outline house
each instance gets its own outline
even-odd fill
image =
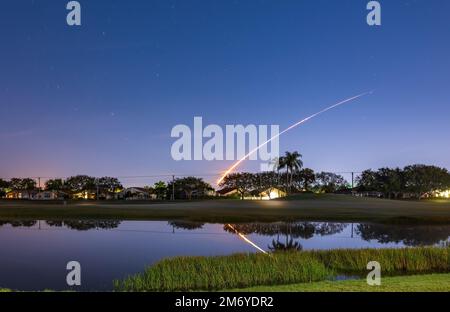
[[[66,199],[70,196],[66,193],[61,191],[51,191],[47,190],[47,191],[38,192],[33,199],[36,200],[61,200]]]
[[[276,188],[269,188],[265,190],[260,192],[259,191],[255,192],[251,192],[251,194],[249,195],[244,196],[244,199],[256,200],[257,199],[267,200],[274,199],[287,196],[287,193],[280,189]],[[231,197],[240,197],[240,195],[237,190],[236,188],[223,188],[225,189],[219,190],[216,192],[218,196]]]
[[[99,192],[98,197],[98,199],[103,200],[113,200],[118,198],[118,194],[121,192],[113,192],[105,191],[103,192]]]
[[[119,197],[120,192],[112,192],[107,190],[103,190],[99,189],[101,190],[86,190],[76,193],[72,194],[72,198],[75,199],[100,200],[111,200],[118,199]]]
[[[239,195],[236,188],[223,188],[223,189],[216,191],[217,196],[223,197],[238,196],[240,196]]]
[[[7,199],[34,199],[38,191],[33,190],[31,191],[14,190],[7,193],[6,196]]]
[[[148,189],[143,188],[139,187],[130,187],[123,190],[119,193],[118,194],[118,199],[133,200],[153,200],[157,198],[156,194],[151,194]]]
[[[433,192],[433,196],[439,198],[450,198],[450,190],[447,190],[445,191],[440,190],[438,191]]]
[[[182,189],[178,189],[175,194],[175,198],[180,199],[186,199],[199,198],[212,197],[216,195],[216,193],[214,189],[196,189],[192,190],[189,195],[186,191]]]
[[[87,191],[83,191],[76,193],[72,194],[72,198],[75,199],[86,199],[95,200],[97,196],[97,195],[96,191],[90,190],[85,190]]]
[[[211,197],[216,195],[216,193],[214,189],[203,189],[201,190],[193,190],[192,195],[192,197],[196,197],[199,198],[203,197],[207,197],[211,196]]]
[[[271,188],[259,193],[259,197],[264,200],[277,199],[275,198],[286,197],[287,195],[287,193],[282,190],[278,188]]]
[[[383,193],[375,191],[362,191],[355,194],[356,197],[366,197],[381,198],[383,197]]]

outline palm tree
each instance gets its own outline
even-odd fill
[[[167,191],[167,187],[166,183],[162,181],[159,181],[155,183],[153,187],[156,194],[157,194],[157,198],[161,200],[165,198],[164,197]]]
[[[292,153],[287,151],[286,153],[285,151],[285,156],[280,157],[279,159],[279,163],[278,168],[281,169],[286,168],[286,174],[287,190],[290,191],[291,189],[292,181],[293,177],[293,173],[298,171],[303,167],[303,163],[301,159],[302,155],[296,151],[292,152]]]

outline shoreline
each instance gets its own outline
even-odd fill
[[[292,198],[272,200],[268,201],[253,200],[211,199],[205,200],[165,202],[157,201],[138,202],[124,201],[69,201],[65,204],[61,201],[46,202],[42,201],[0,200],[0,219],[5,220],[51,220],[78,219],[101,220],[131,220],[166,221],[170,220],[197,221],[213,223],[271,222],[282,221],[317,221],[340,222],[366,222],[394,224],[450,224],[450,200],[429,200],[415,201],[393,200],[370,198],[359,198],[346,195],[305,195]]]

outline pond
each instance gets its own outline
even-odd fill
[[[101,290],[112,290],[112,280],[143,271],[145,267],[167,257],[180,256],[199,256],[224,255],[243,252],[270,252],[274,250],[293,249],[301,250],[347,248],[370,248],[434,245],[444,244],[450,238],[450,225],[428,226],[387,225],[355,223],[312,222],[224,224],[214,224],[179,221],[79,221],[0,221],[0,287],[22,290],[39,290],[50,289],[57,290],[72,289],[84,291]],[[82,285],[71,289],[66,283],[66,264],[71,261],[78,261],[81,266]]]

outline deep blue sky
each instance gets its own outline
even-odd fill
[[[62,176],[81,174],[123,176],[177,173],[196,174],[213,173],[225,169],[231,162],[174,162],[170,155],[172,126],[181,123],[192,125],[194,116],[202,116],[207,124],[278,124],[283,128],[304,117],[338,101],[365,91],[376,89],[374,94],[323,115],[281,137],[281,150],[298,150],[303,154],[305,165],[316,170],[345,171],[420,163],[434,164],[450,168],[450,121],[450,19],[450,2],[446,0],[382,0],[382,27],[369,27],[366,23],[366,0],[248,1],[227,0],[169,1],[82,0],[82,27],[66,26],[66,0],[3,0],[0,12],[0,177],[23,176]],[[240,169],[254,170],[259,167],[257,162],[246,162]]]

